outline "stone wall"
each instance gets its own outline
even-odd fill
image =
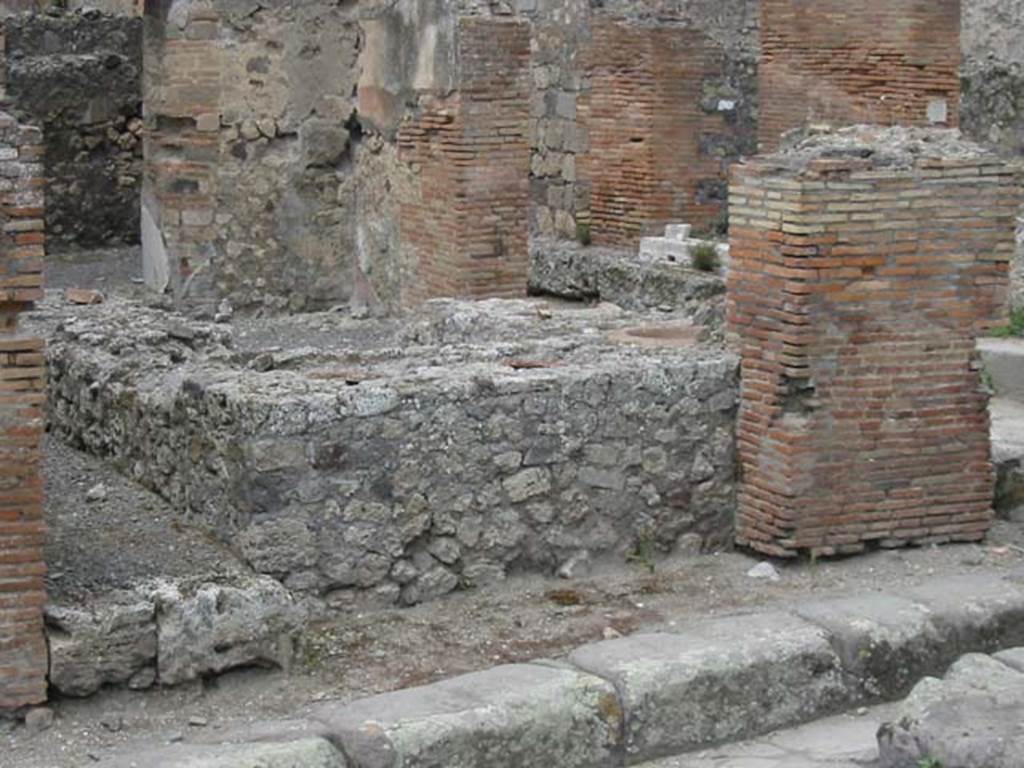
[[[179,295],[211,300],[226,297],[239,306],[264,305],[298,310],[330,305],[350,298],[356,237],[354,189],[351,182],[353,93],[356,83],[359,30],[348,11],[331,2],[255,6],[241,0],[175,3],[157,0],[146,3],[145,32],[147,128],[143,218],[144,267],[148,283],[159,291],[171,286]]]
[[[46,138],[45,168],[48,187],[47,228],[51,253],[78,248],[93,248],[140,241],[139,200],[142,173],[141,22],[135,18],[110,16],[94,12],[24,15],[8,18],[4,23],[8,97],[11,107],[43,127]]]
[[[679,544],[716,549],[727,545],[732,535],[736,366],[733,356],[719,348],[694,344],[693,329],[656,318],[631,316],[607,304],[589,311],[521,301],[428,303],[414,322],[357,322],[330,315],[331,330],[310,337],[317,347],[276,353],[234,347],[226,329],[110,301],[69,321],[51,348],[52,427],[70,442],[108,459],[212,529],[257,570],[341,607],[368,601],[413,603],[519,571],[550,572],[575,557],[666,551]]]
[[[1014,224],[1022,193],[1020,176],[996,157],[963,140],[953,131],[855,129],[807,140],[793,151],[737,168],[731,191],[731,266],[728,281],[728,323],[741,345],[742,401],[737,437],[742,467],[737,519],[738,542],[777,556],[792,556],[802,550],[823,554],[859,552],[867,546],[980,540],[991,525],[994,477],[990,455],[987,392],[981,380],[975,335],[1005,320],[1008,265],[1014,246]]]
[[[43,635],[43,608],[46,598],[44,581],[42,480],[39,469],[45,382],[42,341],[18,333],[18,314],[42,296],[42,273],[45,240],[43,182],[43,138],[39,129],[21,125],[8,113],[0,113],[0,314],[0,538],[0,690],[0,711],[36,704],[46,700],[47,649]]]
[[[962,40],[964,56],[962,72],[963,102],[961,112],[961,125],[964,132],[976,141],[992,147],[1009,159],[1024,156],[1024,39],[1018,34],[1024,19],[1024,2],[1020,0],[964,0]],[[1017,306],[1024,307],[1024,217],[1021,218],[1019,245],[1013,269],[1012,298]]]
[[[759,92],[761,107],[759,129],[760,145],[764,151],[777,147],[781,134],[810,122],[832,123],[839,126],[857,123],[957,126],[959,117],[960,0],[875,0],[854,4],[841,0],[762,0],[762,51]]]

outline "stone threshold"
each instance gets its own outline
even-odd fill
[[[398,768],[402,766],[445,766],[449,768],[519,768],[552,764],[564,768],[618,768],[749,738],[866,705],[903,699],[921,678],[940,676],[965,653],[989,653],[1024,645],[1024,586],[990,575],[936,579],[932,584],[895,593],[880,593],[807,603],[791,610],[738,615],[703,621],[675,632],[641,634],[582,646],[563,659],[506,666],[344,704],[322,703],[303,720],[263,724],[228,737],[220,744],[182,744],[112,763],[118,766],[229,768],[244,765],[332,768]]]

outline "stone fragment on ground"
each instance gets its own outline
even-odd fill
[[[998,658],[971,653],[958,661],[942,679],[926,678],[919,683],[891,720],[881,727],[878,737],[881,768],[918,768],[926,765],[947,768],[1024,768],[1024,674]],[[1006,655],[1007,659],[1019,661],[1023,653],[1021,649]]]
[[[293,653],[293,637],[302,625],[304,618],[287,591],[281,584],[267,577],[258,577],[243,585],[203,585],[192,595],[184,594],[176,585],[166,585],[154,593],[158,614],[158,670],[161,683],[171,685],[241,666],[257,664],[287,668]]]
[[[62,694],[69,696],[88,696],[98,691],[102,686],[128,683],[142,670],[155,666],[157,653],[157,634],[153,601],[132,593],[124,593],[109,600],[95,602],[86,608],[52,605],[47,607],[46,614],[50,652],[50,684]]]

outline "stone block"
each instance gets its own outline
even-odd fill
[[[920,604],[928,610],[931,621],[943,635],[950,634],[955,638],[958,654],[977,652],[989,653],[1008,647],[1024,646],[1024,588],[997,575],[976,575],[944,580],[940,583],[910,588],[904,591],[903,596]]]
[[[582,670],[613,682],[621,697],[625,727],[624,743],[628,765],[729,741],[733,741],[802,722],[850,704],[854,695],[845,683],[840,661],[822,629],[789,614],[772,613],[711,620],[675,634],[638,635],[582,647],[570,654],[570,661]]]
[[[401,768],[405,766],[444,766],[448,768],[519,768],[537,765],[556,765],[560,768],[599,768],[618,765],[616,754],[620,739],[621,713],[614,687],[602,679],[554,665],[533,664],[504,666],[422,687],[382,695],[348,704],[324,705],[313,716],[324,724],[331,739],[342,744],[354,768]]]
[[[918,684],[892,721],[883,725],[878,736],[881,768],[906,768],[925,765],[948,766],[952,768],[1022,768],[1024,764],[1024,675],[987,656],[968,654],[954,665],[944,679],[926,678]]]
[[[152,751],[143,751],[115,758],[110,764],[112,768],[347,768],[349,764],[343,755],[329,741],[319,738],[311,738],[284,743],[250,743],[223,745],[180,745]]]
[[[960,654],[956,636],[946,627],[942,630],[931,621],[931,612],[923,606],[905,599],[883,594],[802,604],[794,610],[796,614],[828,632],[830,641],[842,661],[850,688],[865,700],[892,700],[904,696],[921,677],[942,673]]]

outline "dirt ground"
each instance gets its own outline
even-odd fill
[[[576,645],[643,629],[678,628],[705,616],[787,606],[819,596],[894,590],[942,575],[988,571],[1024,578],[1024,525],[999,522],[986,544],[881,552],[846,560],[779,563],[779,582],[754,580],[746,574],[759,560],[739,552],[675,558],[653,563],[605,563],[593,573],[570,580],[521,576],[491,588],[458,593],[442,601],[413,608],[358,614],[311,628],[291,671],[244,670],[177,688],[144,692],[111,689],[87,700],[61,700],[50,704],[57,717],[51,729],[33,735],[24,726],[6,726],[8,747],[0,757],[0,766],[47,768],[100,764],[117,752],[179,740],[210,741],[262,721],[300,717],[306,708],[325,699],[346,700],[501,664],[562,655]],[[233,559],[204,536],[182,526],[163,500],[113,472],[101,462],[50,440],[47,450],[52,595],[84,601],[93,593],[164,573],[171,575],[217,574],[234,567]],[[99,482],[107,488],[107,500],[87,502],[86,493]]]

